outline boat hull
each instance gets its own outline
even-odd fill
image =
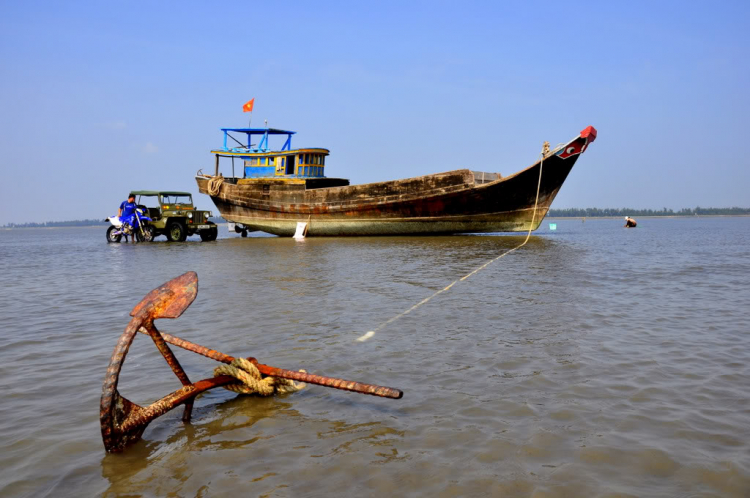
[[[308,222],[308,236],[335,236],[445,234],[484,232],[519,232],[537,229],[572,168],[587,144],[587,139],[580,137],[565,145],[563,150],[572,150],[571,143],[578,148],[575,154],[553,154],[516,174],[485,183],[475,173],[468,170],[460,170],[389,182],[326,188],[307,188],[304,183],[291,185],[277,180],[239,180],[236,184],[226,180],[212,199],[222,216],[228,221],[245,225],[249,229],[282,236],[293,236],[298,222]],[[196,177],[200,192],[208,194],[208,177]]]

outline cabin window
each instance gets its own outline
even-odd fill
[[[325,155],[321,156],[321,165],[325,165],[325,156],[323,156]]]
[[[304,162],[304,156],[305,155],[301,154],[299,156],[299,162],[298,160],[299,164],[305,163]]]
[[[275,165],[275,157],[270,157],[269,156],[268,161],[269,166],[271,166]]]
[[[266,158],[264,157],[259,159],[259,164],[261,165],[265,165],[266,163]]]
[[[316,164],[319,165],[321,164],[321,157],[322,156],[318,155],[316,157]]]
[[[258,159],[256,158],[251,158],[249,162],[250,164],[250,166],[256,166],[258,162]]]
[[[286,160],[285,173],[283,174],[289,175],[293,175],[295,171],[295,157],[294,155],[290,155],[285,158]]]

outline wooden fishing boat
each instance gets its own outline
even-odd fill
[[[210,195],[223,218],[249,231],[260,231],[283,236],[293,236],[298,222],[307,223],[307,236],[336,236],[513,232],[537,229],[576,161],[596,137],[597,131],[590,125],[573,139],[550,150],[547,146],[537,163],[506,177],[494,172],[480,172],[463,169],[405,179],[350,186],[347,179],[325,177],[325,162],[330,150],[319,148],[291,149],[291,138],[296,132],[276,129],[224,128],[224,147],[212,151],[216,159],[214,175],[197,174],[196,179],[200,192]],[[281,149],[271,150],[268,145],[269,136],[287,136]],[[220,160],[225,163],[231,157],[232,176],[220,176]],[[235,159],[241,161],[241,176],[234,174]],[[245,134],[246,142],[237,139],[232,133]],[[257,145],[252,144],[253,135],[262,137]],[[236,148],[227,143],[228,138],[237,142]]]

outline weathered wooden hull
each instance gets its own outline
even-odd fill
[[[230,222],[241,223],[250,229],[283,236],[294,235],[297,222],[308,222],[308,236],[337,236],[435,234],[487,232],[517,232],[537,229],[562,185],[587,143],[586,139],[579,137],[578,152],[572,154],[554,154],[516,174],[485,183],[470,170],[460,170],[395,181],[326,188],[307,188],[304,183],[291,185],[274,179],[232,182],[224,181],[217,195],[211,196],[221,215]],[[196,177],[200,192],[208,194],[208,177]],[[536,214],[534,209],[541,166],[542,173]]]

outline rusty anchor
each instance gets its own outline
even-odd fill
[[[103,442],[107,452],[121,452],[129,445],[139,440],[150,422],[180,405],[185,404],[182,420],[186,423],[190,421],[194,398],[205,391],[237,382],[233,376],[221,375],[192,383],[168,345],[173,345],[223,363],[230,363],[236,358],[160,331],[154,325],[154,320],[162,318],[178,318],[193,303],[198,291],[198,275],[194,272],[188,272],[151,291],[130,313],[132,318],[115,346],[104,381],[100,407],[100,420]],[[138,332],[149,335],[181,383],[183,387],[144,407],[132,402],[121,396],[117,390],[119,376],[131,343]],[[282,369],[258,363],[254,357],[246,358],[255,365],[261,374],[365,394],[396,399],[402,398],[403,392],[397,389]]]

